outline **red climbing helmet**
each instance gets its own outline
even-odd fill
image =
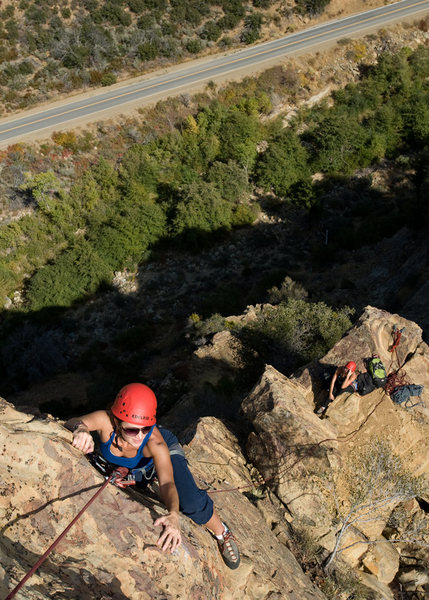
[[[156,424],[156,417],[157,401],[154,392],[146,385],[139,383],[132,383],[123,387],[117,395],[111,409],[114,416],[123,421],[137,425],[150,426]]]
[[[355,362],[353,361],[349,361],[345,366],[346,369],[352,371],[350,372],[354,372],[355,371],[357,366]]]

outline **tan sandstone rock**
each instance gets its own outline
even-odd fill
[[[248,447],[249,456],[264,476],[271,481],[276,493],[294,516],[312,528],[314,533],[318,538],[326,535],[331,527],[331,516],[326,507],[326,500],[321,491],[315,488],[313,475],[339,466],[336,440],[338,432],[326,421],[320,420],[314,413],[307,401],[300,386],[294,383],[271,367],[267,367],[260,381],[242,405],[243,412],[252,422],[256,432],[249,436]]]
[[[381,541],[370,547],[370,548],[362,560],[363,565],[367,570],[375,575],[379,581],[385,584],[389,584],[394,579],[399,567],[399,554],[392,544]]]
[[[183,545],[172,555],[163,554],[156,545],[159,531],[153,524],[155,518],[165,512],[159,501],[132,493],[128,494],[110,484],[86,511],[35,574],[16,596],[17,600],[88,598],[108,600],[170,600],[178,598],[224,600],[255,599],[323,600],[324,596],[304,574],[289,550],[278,541],[255,506],[239,491],[231,489],[249,483],[249,475],[236,440],[223,424],[215,419],[202,419],[190,437],[189,454],[192,468],[200,485],[227,490],[213,495],[220,514],[235,531],[242,554],[242,565],[235,571],[227,570],[220,557],[216,542],[205,529],[182,516]],[[0,509],[2,528],[0,544],[2,571],[0,595],[5,597],[95,493],[103,480],[82,455],[70,445],[71,434],[50,417],[43,420],[16,411],[6,401],[0,401]]]
[[[251,421],[255,430],[248,438],[248,454],[264,476],[272,479],[273,488],[292,514],[292,523],[305,524],[321,545],[329,551],[333,550],[337,525],[332,521],[333,513],[328,492],[317,482],[332,470],[339,474],[353,448],[374,443],[376,439],[386,440],[414,475],[429,475],[429,422],[427,405],[429,385],[429,348],[422,340],[422,331],[417,325],[400,317],[368,306],[354,328],[320,361],[315,361],[302,370],[296,377],[288,378],[268,366],[258,383],[243,403],[243,412]],[[422,398],[427,404],[409,410],[397,405],[380,389],[364,397],[354,394],[342,394],[327,408],[327,418],[319,419],[313,412],[327,386],[321,377],[327,365],[343,364],[348,360],[356,360],[359,369],[364,369],[363,359],[378,352],[389,372],[399,367],[409,382],[426,386]],[[395,503],[388,503],[377,519],[363,519],[349,530],[342,543],[342,547],[355,544],[341,555],[353,567],[359,566],[363,560],[366,569],[377,576],[381,586],[391,582],[398,569],[399,559],[398,550],[387,544],[380,544],[370,548],[364,543],[355,543],[380,539]],[[390,352],[393,324],[405,329],[396,353]],[[336,502],[342,505],[341,489],[336,491]],[[382,597],[391,598],[390,592],[383,592]],[[410,508],[411,517],[415,508]]]

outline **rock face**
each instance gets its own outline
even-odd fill
[[[388,395],[379,389],[364,397],[353,394],[341,394],[328,408],[325,419],[320,419],[314,413],[315,405],[326,401],[328,381],[322,378],[327,366],[342,364],[353,359],[360,369],[364,369],[363,359],[375,352],[379,354],[390,373],[401,366],[401,372],[410,382],[425,385],[423,400],[427,399],[427,391],[429,384],[429,347],[422,341],[421,330],[417,325],[402,318],[368,306],[357,325],[321,360],[310,364],[295,378],[289,379],[268,365],[260,380],[242,406],[244,414],[252,421],[255,431],[248,436],[248,455],[265,478],[272,478],[272,486],[291,513],[291,523],[306,526],[318,543],[328,551],[333,551],[338,525],[333,524],[329,488],[329,473],[341,472],[351,451],[382,438],[387,441],[395,454],[399,455],[414,475],[429,475],[429,412],[426,404],[408,410],[394,404]],[[394,506],[394,502],[388,504],[382,518],[375,520],[361,520],[350,529],[343,546],[356,544],[341,555],[353,567],[362,567],[377,578],[377,593],[392,581],[398,571],[400,544],[391,545],[384,542],[383,533],[389,516]],[[405,329],[398,347],[394,353],[389,352],[393,324]],[[392,593],[386,589],[380,597],[390,598]],[[366,576],[367,585],[374,587],[374,581]],[[369,540],[381,542],[372,546],[364,543]],[[336,500],[341,504],[343,500],[340,495]],[[321,479],[326,485],[320,486]]]
[[[205,418],[187,436],[192,440],[186,450],[193,471],[200,486],[225,490],[212,495],[219,512],[234,530],[242,553],[242,564],[237,571],[227,570],[220,557],[216,542],[207,531],[186,518],[182,518],[183,545],[174,555],[165,555],[155,546],[159,531],[153,525],[153,520],[164,512],[161,503],[146,496],[141,502],[110,484],[91,505],[16,597],[28,600],[35,598],[99,598],[105,600],[148,599],[260,599],[323,600],[324,596],[304,574],[290,551],[278,541],[256,507],[241,493],[231,488],[252,485],[246,463],[234,436],[217,419]],[[70,446],[71,434],[52,418],[40,419],[17,411],[5,401],[0,402],[1,451],[0,506],[2,527],[0,581],[0,597],[6,596],[93,495],[103,480],[82,455]]]

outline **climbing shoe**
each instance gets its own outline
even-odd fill
[[[231,569],[236,569],[240,564],[240,556],[237,544],[235,539],[231,531],[227,527],[221,540],[218,539],[219,550],[226,565]]]

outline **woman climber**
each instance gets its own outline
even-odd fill
[[[224,562],[230,569],[236,569],[240,563],[239,551],[234,537],[229,529],[220,519],[206,491],[198,488],[189,469],[182,449],[177,439],[170,431],[156,426],[156,416],[157,402],[154,392],[144,384],[133,383],[121,388],[110,410],[99,410],[86,415],[68,420],[65,425],[73,434],[72,445],[86,454],[94,451],[95,446],[91,431],[97,431],[100,442],[97,451],[109,464],[129,468],[129,476],[136,481],[137,485],[145,485],[156,476],[159,483],[159,494],[168,511],[167,515],[158,518],[154,524],[163,526],[157,545],[164,551],[174,552],[181,545],[181,534],[179,524],[179,509],[196,523],[205,525],[216,538]]]
[[[346,365],[337,367],[332,377],[330,384],[327,401],[317,409],[316,414],[323,415],[326,411],[328,406],[339,394],[346,393],[352,394],[357,393],[362,396],[366,395],[375,389],[371,375],[367,372],[360,372],[356,370],[357,364],[353,361],[349,361]]]

